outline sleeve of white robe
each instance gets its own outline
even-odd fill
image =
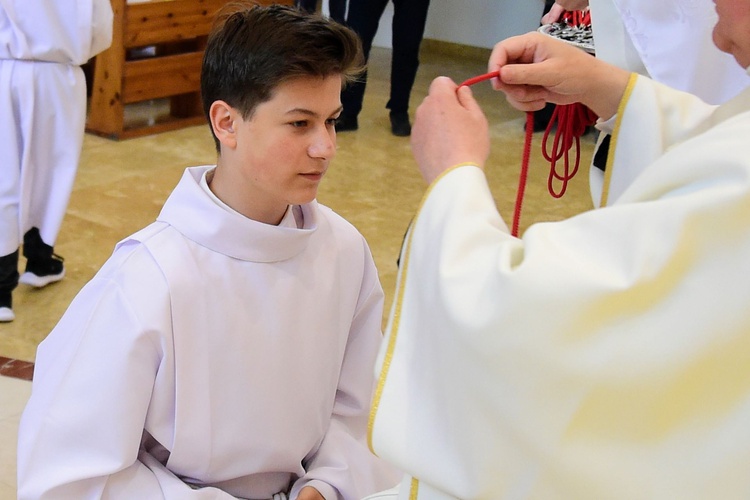
[[[159,299],[169,296],[156,265],[142,275],[131,276],[119,274],[120,280],[111,280],[102,272],[83,288],[59,323],[38,348],[32,395],[20,422],[18,452],[18,499],[38,500],[67,498],[79,500],[90,500],[102,498],[185,499],[234,498],[213,487],[194,491],[156,461],[147,457],[148,468],[138,457],[146,416],[163,349],[158,332],[168,327],[169,307]],[[133,289],[141,289],[141,303],[135,308],[131,301]],[[105,266],[104,271],[116,265],[112,258]],[[119,252],[116,258],[125,258],[125,252]],[[144,276],[156,277],[145,282]]]
[[[67,64],[80,65],[85,63],[92,57],[111,45],[113,26],[113,14],[110,2],[106,0],[74,0],[47,2],[40,0],[0,0],[0,56],[15,59],[39,60]]]
[[[750,489],[746,466],[750,461],[750,321],[750,258],[750,166],[745,145],[750,134],[750,110],[702,131],[690,109],[673,110],[653,134],[619,135],[613,169],[631,169],[629,153],[638,158],[640,148],[666,152],[647,167],[619,182],[613,204],[560,222],[533,225],[520,239],[512,237],[495,206],[483,172],[472,165],[453,169],[437,180],[426,195],[407,238],[385,347],[380,356],[380,379],[374,404],[373,451],[415,477],[411,492],[431,492],[423,498],[731,498]],[[657,119],[659,109],[652,103],[685,98],[643,79],[633,90],[620,126],[637,127]],[[693,122],[680,132],[678,117]],[[686,129],[691,140],[679,143]]]
[[[111,4],[109,0],[94,0],[92,13],[91,34],[91,44],[88,54],[90,58],[107,49],[112,44],[113,26],[113,13]]]
[[[293,500],[304,486],[314,486],[327,500],[344,499],[359,499],[375,491],[385,490],[397,483],[400,476],[394,469],[371,453],[367,445],[367,427],[373,387],[372,367],[382,339],[381,329],[383,293],[369,248],[363,240],[365,264],[365,270],[356,312],[352,322],[329,429],[314,455],[308,458],[306,466],[307,473],[295,483],[290,496]]]
[[[629,186],[638,175],[673,146],[702,131],[712,124],[710,118],[718,106],[707,104],[697,97],[688,93],[677,91],[642,76],[633,73],[617,115],[606,122],[598,125],[601,130],[612,135],[612,141],[616,144],[627,144],[627,147],[610,146],[606,173],[592,167],[591,176],[608,177],[608,192],[602,194],[601,189],[603,180],[591,181],[592,198],[596,207],[605,205],[618,197],[624,187]],[[632,92],[636,93],[635,99],[640,105],[627,107]],[[660,110],[657,112],[644,112],[643,110]],[[617,159],[618,167],[613,166]]]

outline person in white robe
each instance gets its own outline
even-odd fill
[[[575,10],[590,9],[596,56],[614,65],[649,77],[668,86],[694,94],[711,104],[720,104],[735,96],[750,84],[750,78],[736,63],[731,56],[718,50],[711,41],[711,31],[716,23],[717,17],[711,0],[559,0],[542,22],[554,22],[563,10]]]
[[[374,384],[373,367],[381,341],[383,294],[367,242],[351,224],[315,201],[317,187],[335,153],[335,119],[340,110],[341,81],[353,76],[362,56],[355,33],[336,23],[283,6],[248,7],[224,12],[209,39],[204,62],[202,88],[211,128],[220,151],[217,165],[188,168],[154,223],[120,242],[97,275],[82,289],[53,331],[38,347],[32,393],[20,422],[18,446],[18,499],[247,499],[354,500],[396,484],[398,477],[393,468],[372,454],[366,444],[367,421]]]
[[[23,254],[28,259],[20,282],[40,288],[65,277],[62,259],[52,253],[72,190],[81,152],[86,114],[86,84],[81,65],[112,44],[113,14],[109,0],[57,0],[53,2],[38,0],[0,0],[0,101],[0,148],[3,152],[0,164],[0,321],[13,321],[12,293],[19,281],[19,249],[23,242]]]
[[[402,252],[395,299],[377,369],[379,377],[368,436],[373,450],[407,474],[390,496],[405,499],[638,498],[745,499],[750,488],[750,306],[750,158],[745,147],[750,134],[750,88],[718,107],[639,75],[614,67],[554,39],[535,33],[499,42],[490,58],[489,71],[501,70],[494,83],[519,110],[534,111],[549,101],[561,104],[581,101],[606,120],[598,125],[613,132],[605,182],[591,190],[600,207],[565,220],[531,225],[520,238],[511,236],[506,215],[498,213],[483,170],[489,151],[488,124],[470,90],[442,77],[435,80],[417,113],[412,139],[414,156],[429,186],[408,233]],[[750,0],[715,0],[719,19],[712,38],[747,71],[750,66]]]

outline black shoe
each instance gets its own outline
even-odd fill
[[[27,259],[25,272],[21,275],[19,281],[25,284],[40,288],[64,278],[65,272],[63,264],[63,258],[53,253],[53,247],[44,243],[42,240],[38,229],[35,227],[29,230],[24,236],[24,241],[23,254]]]
[[[393,135],[397,136],[402,137],[410,136],[411,132],[411,125],[409,119],[408,113],[404,112],[391,112],[390,115],[391,127]]]
[[[65,275],[65,271],[63,263],[64,259],[56,254],[52,254],[49,258],[42,260],[27,260],[25,272],[20,277],[19,282],[25,284],[38,288],[43,287],[51,283],[59,281],[63,279]]]
[[[15,315],[12,309],[12,297],[11,292],[0,292],[0,322],[9,322],[15,320]]]
[[[358,129],[358,121],[357,116],[349,116],[342,113],[337,120],[335,126],[336,132],[355,131]]]

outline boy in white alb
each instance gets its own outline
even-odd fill
[[[317,188],[335,152],[335,120],[341,109],[339,96],[342,82],[355,75],[362,54],[355,34],[341,25],[282,6],[261,7],[246,5],[222,11],[206,47],[202,76],[203,102],[220,155],[216,166],[188,168],[155,223],[122,241],[97,276],[84,288],[38,352],[33,392],[20,424],[18,456],[19,498],[270,499],[356,499],[396,483],[394,471],[367,450],[367,421],[373,386],[373,363],[381,341],[382,292],[369,248],[358,230],[315,200]]]

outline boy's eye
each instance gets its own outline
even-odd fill
[[[337,121],[337,118],[328,118],[330,119],[326,120],[326,124],[330,126],[335,126]]]

